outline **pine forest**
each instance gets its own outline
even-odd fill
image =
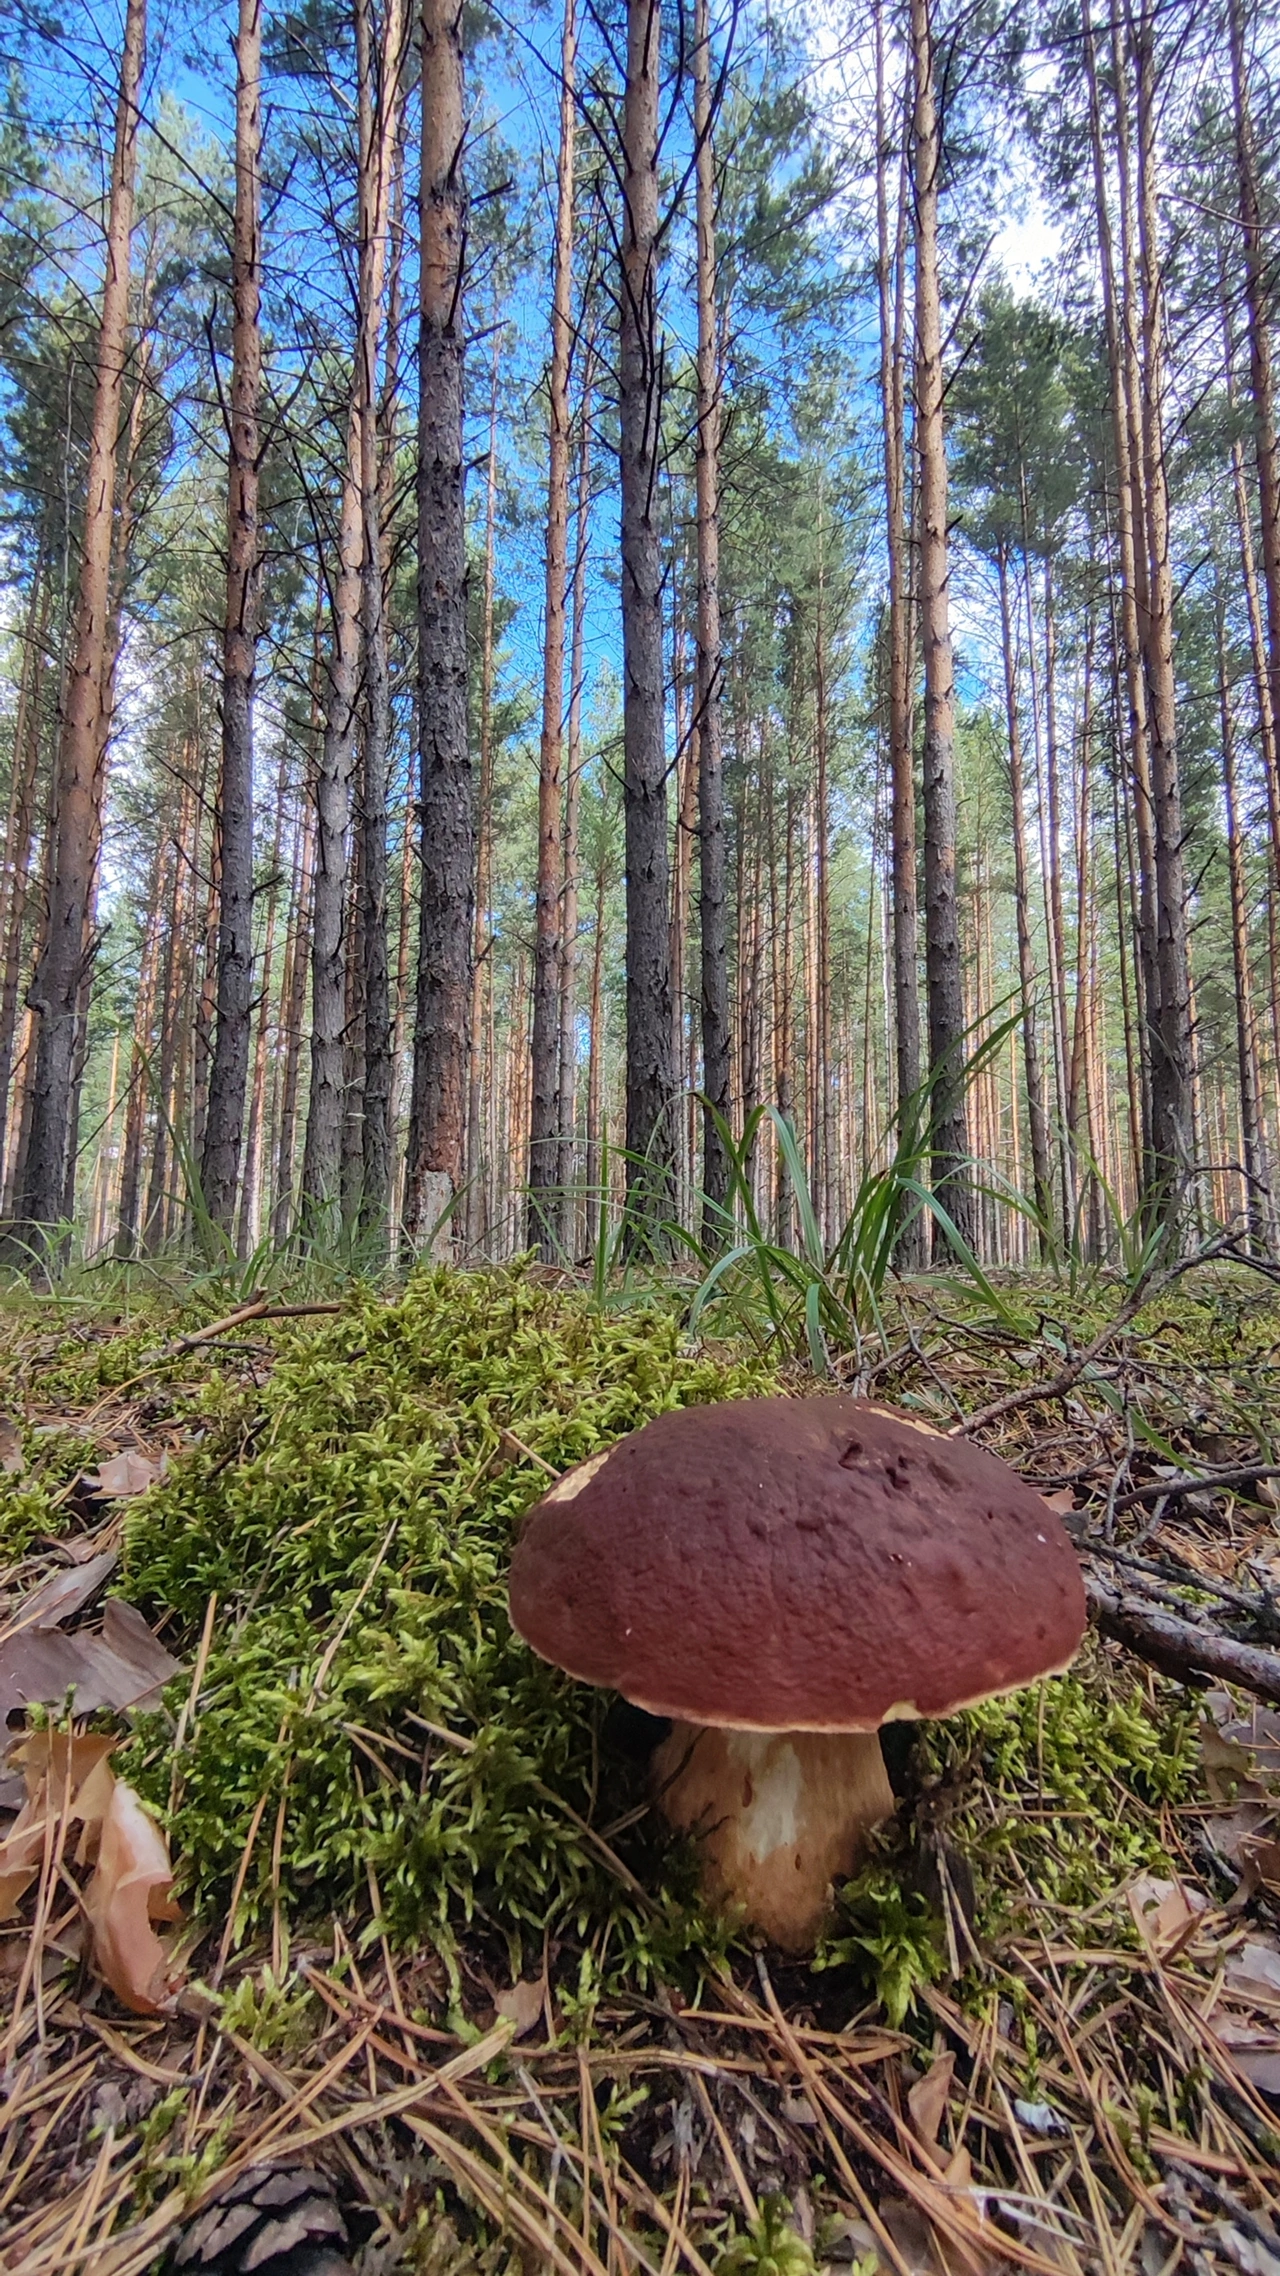
[[[127,0],[0,1],[0,2276],[1280,2276],[1280,7],[1275,0]]]
[[[4,1242],[13,1265],[290,1243],[375,1263],[402,1252],[578,1261],[609,1237],[668,1251],[723,1246],[748,1205],[780,1244],[839,1236],[866,1176],[906,1153],[933,1199],[902,1215],[908,1262],[963,1244],[991,1265],[1113,1253],[1125,1229],[1178,1220],[1270,1252],[1280,1131],[1280,482],[1273,363],[1276,53],[1266,14],[1160,5],[1094,23],[1086,8],[635,9],[523,21],[343,6],[147,25],[141,0],[124,19],[10,11],[3,144],[0,1075]]]

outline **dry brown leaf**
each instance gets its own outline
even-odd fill
[[[1280,2033],[1242,2021],[1215,2020],[1213,2027],[1218,2038],[1243,2076],[1262,2092],[1270,2096],[1280,2096]]]
[[[1210,1901],[1203,1891],[1178,1882],[1145,1875],[1138,1878],[1127,1893],[1130,1909],[1140,1933],[1158,1958],[1170,1959],[1191,1940]]]
[[[54,1626],[18,1627],[0,1641],[0,1721],[31,1704],[58,1706],[73,1692],[75,1715],[84,1716],[104,1708],[119,1711],[145,1703],[177,1672],[180,1664],[157,1640],[135,1608],[113,1598],[105,1606],[102,1632],[81,1630],[69,1634]]]
[[[84,1482],[90,1492],[99,1499],[118,1499],[139,1495],[163,1477],[168,1463],[163,1455],[157,1459],[139,1449],[131,1448],[105,1460],[94,1473],[86,1473]]]
[[[102,1824],[97,1867],[82,1900],[93,1931],[92,1964],[119,1999],[135,2014],[154,2015],[171,2006],[177,1989],[166,1950],[152,1923],[182,1917],[172,1897],[173,1876],[164,1836],[131,1787],[117,1780]]]
[[[119,1550],[115,1547],[73,1567],[54,1574],[22,1602],[7,1625],[6,1635],[32,1627],[51,1628],[59,1626],[89,1603],[103,1585],[118,1562]]]
[[[1241,1863],[1253,1887],[1263,1883],[1269,1890],[1280,1892],[1280,1839],[1265,1835],[1260,1837],[1248,1837],[1241,1844]]]
[[[0,1411],[0,1473],[16,1476],[21,1475],[26,1466],[20,1428],[14,1420]]]
[[[514,2037],[518,2039],[533,2029],[542,2015],[545,1995],[543,1980],[521,1980],[496,1996],[494,2003],[497,2014],[511,2020],[515,2026]]]
[[[114,1781],[108,1758],[115,1742],[108,1735],[33,1732],[13,1750],[12,1759],[22,1768],[27,1799],[0,1847],[0,1920],[11,1917],[26,1890],[39,1875],[49,1822],[81,1826],[78,1853],[82,1861],[91,1851],[111,1798]]]
[[[935,2060],[927,2074],[910,2089],[907,2100],[912,2122],[918,2138],[929,2146],[936,2146],[953,2080],[955,2059],[951,2052],[946,2052]]]
[[[1273,1938],[1254,1937],[1245,1943],[1228,1961],[1225,1970],[1225,1983],[1228,1989],[1239,1996],[1253,1997],[1272,2002],[1280,2001],[1280,1944]]]
[[[1075,1494],[1073,1489],[1065,1488],[1043,1495],[1042,1498],[1048,1507],[1058,1513],[1065,1516],[1075,1512]]]

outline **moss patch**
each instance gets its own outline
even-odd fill
[[[690,1346],[670,1309],[602,1316],[587,1299],[518,1270],[489,1274],[421,1273],[395,1305],[357,1299],[335,1322],[287,1334],[262,1391],[210,1389],[204,1439],[129,1523],[126,1583],[137,1601],[178,1615],[166,1638],[191,1653],[214,1595],[217,1615],[199,1706],[175,1767],[168,1723],[152,1722],[133,1749],[132,1769],[150,1800],[167,1808],[176,1855],[196,1906],[217,1915],[240,1878],[240,1928],[279,1908],[286,1916],[367,1906],[376,1887],[380,1921],[397,1940],[433,1939],[446,1953],[464,1926],[500,1933],[514,1967],[548,1935],[612,1933],[632,1969],[672,1960],[702,1930],[678,1883],[647,1905],[628,1888],[579,1821],[617,1815],[601,1784],[603,1699],[539,1663],[508,1627],[504,1582],[514,1529],[546,1479],[531,1453],[558,1473],[664,1409],[774,1388],[765,1370]],[[177,1714],[186,1688],[179,1679],[166,1704]]]

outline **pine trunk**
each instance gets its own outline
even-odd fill
[[[911,20],[915,75],[914,160],[916,234],[916,432],[920,487],[920,603],[925,685],[924,786],[927,984],[935,1197],[966,1241],[973,1231],[972,1189],[966,1165],[964,1002],[958,915],[955,766],[955,695],[949,604],[948,478],[943,427],[943,378],[937,230],[942,141],[935,97],[934,47],[929,0],[912,0]]]
[[[393,1158],[391,1119],[392,1035],[388,964],[388,817],[391,745],[391,698],[385,602],[386,570],[383,515],[386,498],[386,446],[379,414],[379,357],[404,54],[404,21],[400,0],[390,0],[382,22],[380,54],[375,62],[369,0],[356,0],[360,143],[362,152],[359,379],[362,541],[361,608],[365,718],[361,812],[361,977],[363,1062],[359,1226],[367,1244],[382,1253],[388,1244]],[[388,389],[395,388],[389,357]]]
[[[205,1205],[214,1223],[229,1234],[235,1218],[250,1037],[253,961],[253,713],[259,593],[258,493],[261,350],[259,315],[261,278],[260,195],[262,0],[239,0],[236,64],[235,210],[232,255],[232,369],[228,432],[227,584],[223,639],[222,756],[220,791],[221,857],[216,1026],[201,1174]]]
[[[461,23],[451,0],[422,0],[422,98],[418,483],[418,716],[421,817],[421,893],[412,1097],[406,1175],[405,1222],[409,1241],[447,1244],[449,1212],[461,1186],[464,1163],[474,891],[474,835],[467,713],[466,584],[462,402],[465,200],[461,171],[464,134]]]
[[[626,81],[623,124],[623,214],[620,287],[620,375],[621,590],[624,664],[624,805],[626,860],[626,1175],[630,1237],[662,1248],[672,1207],[673,1091],[668,916],[669,877],[665,739],[662,574],[657,495],[662,391],[657,315],[660,0],[628,0]]]
[[[879,0],[875,8],[877,271],[888,588],[888,731],[890,772],[893,903],[892,943],[897,1111],[919,1095],[921,1076],[915,769],[911,725],[911,653],[908,624],[908,566],[905,464],[906,391],[903,353],[905,236],[908,201],[905,174],[906,135],[891,139],[886,116],[883,10]],[[922,1268],[926,1254],[926,1226],[917,1213],[903,1231],[898,1250],[899,1264],[908,1271]],[[898,155],[897,226],[890,241],[887,166],[895,147]]]
[[[1153,19],[1148,8],[1140,21],[1136,53],[1138,101],[1138,190],[1142,315],[1141,402],[1149,579],[1143,643],[1150,698],[1151,768],[1155,854],[1159,1015],[1153,1042],[1151,1156],[1144,1187],[1149,1213],[1172,1221],[1194,1157],[1192,1020],[1181,792],[1176,738],[1172,571],[1163,402],[1163,279],[1159,253],[1155,145],[1156,97]]]
[[[116,457],[126,342],[141,73],[145,38],[145,0],[128,0],[116,115],[107,228],[106,261],[86,483],[85,514],[74,642],[58,761],[54,859],[46,938],[28,998],[36,1019],[34,1080],[18,1220],[27,1248],[45,1249],[64,1202],[68,1170],[79,1004],[92,944],[90,922],[106,739],[101,712],[109,612]]]
[[[730,1111],[730,1041],[726,891],[727,864],[721,695],[723,673],[719,581],[719,503],[722,396],[718,330],[715,165],[712,137],[711,53],[708,0],[695,0],[693,60],[696,163],[697,298],[698,305],[696,482],[698,558],[697,670],[695,691],[698,774],[699,897],[703,1122],[703,1241],[715,1244],[727,1230],[722,1221],[729,1190],[729,1156],[719,1124],[728,1127]]]
[[[575,0],[565,0],[561,49],[559,161],[551,326],[543,680],[540,746],[531,1073],[531,1118],[526,1239],[547,1262],[555,1259],[562,1135],[560,1092],[560,1009],[563,959],[562,842],[563,814],[562,767],[568,563],[570,414],[569,382],[572,332],[575,82]]]
[[[1008,744],[1015,883],[1015,907],[1024,1071],[1039,1251],[1042,1261],[1049,1253],[1053,1208],[1051,1154],[1036,1022],[1036,976],[1030,918],[1030,901],[1024,795],[1024,775],[1007,551],[1002,546],[997,559]]]

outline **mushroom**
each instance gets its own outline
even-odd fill
[[[672,1726],[652,1760],[656,1794],[672,1826],[701,1833],[704,1884],[712,1898],[737,1906],[752,1925],[788,1951],[811,1949],[830,1903],[830,1885],[855,1871],[869,1834],[895,1807],[876,1733],[891,1720],[944,1716],[1067,1667],[1083,1636],[1086,1602],[1078,1563],[1059,1517],[1005,1463],[967,1440],[944,1438],[909,1416],[841,1395],[735,1401],[668,1412],[564,1474],[529,1513],[512,1561],[509,1607],[514,1626],[539,1655],[582,1681],[609,1687]]]

